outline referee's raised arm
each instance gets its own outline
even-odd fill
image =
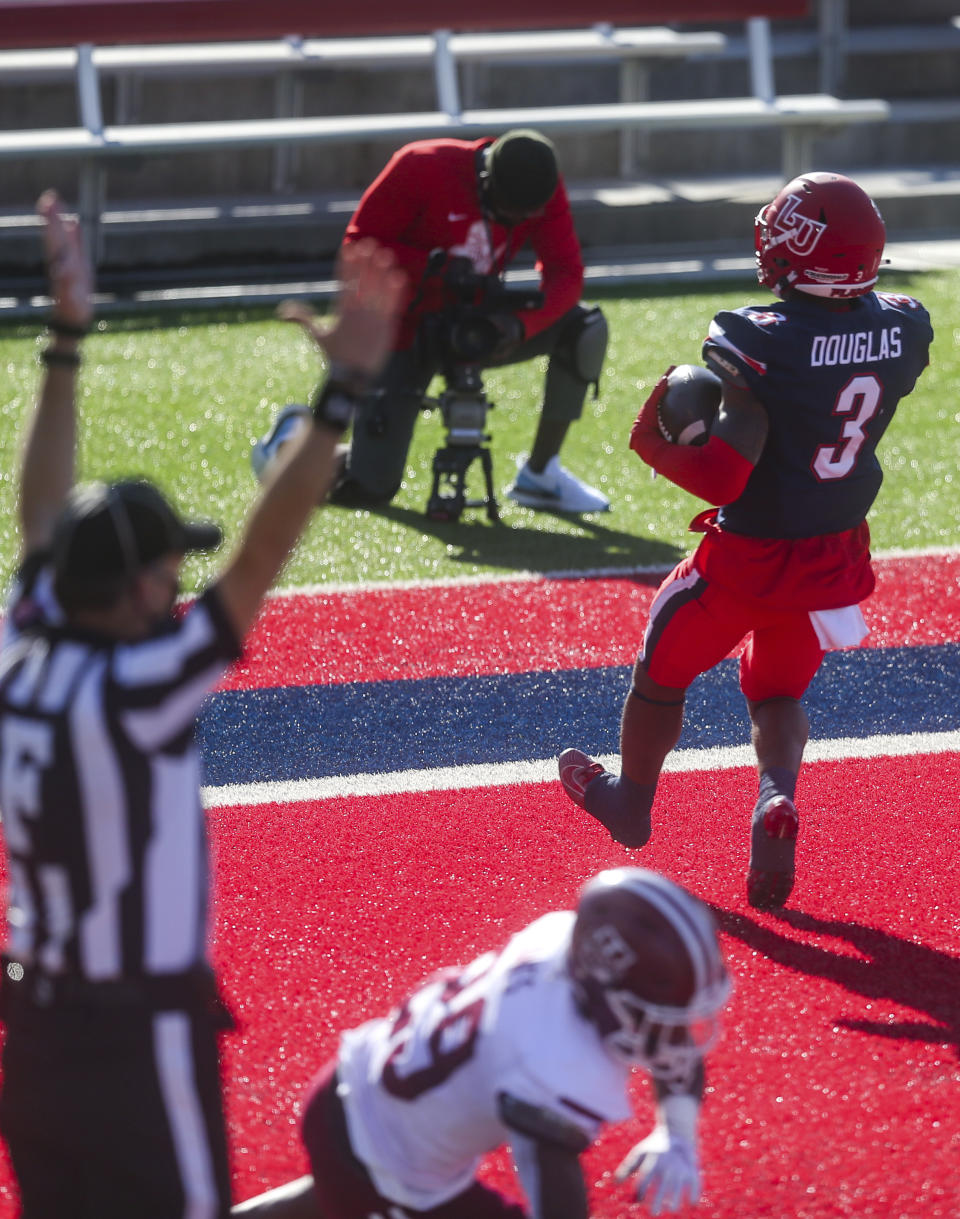
[[[242,538],[215,586],[238,635],[248,630],[262,598],[272,584],[318,500],[318,487],[324,498],[333,479],[337,442],[350,422],[358,397],[367,390],[390,352],[406,278],[396,266],[392,253],[368,239],[342,249],[338,265],[340,284],[336,321],[326,329],[306,310],[292,301],[280,307],[280,316],[302,324],[326,354],[330,363],[328,375],[313,403],[314,426],[304,430],[284,450],[248,520]]]
[[[243,636],[317,503],[319,487],[324,497],[333,478],[337,441],[350,423],[357,397],[367,389],[390,352],[403,296],[404,277],[390,252],[368,239],[343,248],[337,267],[340,284],[335,321],[325,328],[300,304],[285,301],[279,316],[300,323],[327,355],[330,370],[313,403],[314,426],[301,433],[285,449],[249,517],[241,539],[215,585],[238,637]],[[41,357],[46,368],[36,409],[28,427],[21,468],[19,508],[23,554],[50,547],[54,524],[75,482],[76,427],[75,390],[81,344],[93,317],[93,278],[76,219],[64,217],[57,194],[49,190],[36,205],[44,221],[44,244],[53,305],[48,325],[51,340]]]
[[[44,221],[43,240],[53,308],[47,326],[51,338],[41,357],[45,370],[36,409],[29,424],[22,458],[18,504],[23,555],[49,547],[56,519],[75,480],[76,425],[75,416],[75,383],[80,361],[80,341],[89,329],[93,309],[91,268],[83,249],[77,220],[63,216],[57,194],[48,190],[38,200],[37,209]]]

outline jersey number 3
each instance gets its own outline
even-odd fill
[[[821,481],[842,479],[848,476],[856,466],[860,451],[866,440],[865,426],[878,412],[882,394],[882,387],[876,375],[866,374],[853,377],[842,389],[835,403],[833,414],[846,417],[841,430],[839,443],[831,445],[822,445],[817,450],[812,463],[812,470]]]

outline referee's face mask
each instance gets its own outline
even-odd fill
[[[111,484],[95,483],[74,487],[56,523],[52,543],[52,560],[55,595],[67,616],[80,611],[107,610],[135,586],[147,634],[167,622],[177,594],[179,563],[185,553],[217,548],[222,534],[215,524],[184,522],[153,483],[139,479]]]

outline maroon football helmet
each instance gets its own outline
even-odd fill
[[[885,225],[873,200],[852,180],[836,173],[810,172],[793,179],[755,219],[755,243],[758,281],[781,298],[791,288],[804,293],[831,298],[852,298],[868,292],[876,282],[885,242]]]
[[[656,1078],[678,1089],[685,1089],[704,1053],[718,1036],[718,1014],[729,996],[730,980],[720,952],[714,920],[706,906],[686,890],[652,870],[625,867],[599,873],[581,892],[568,960],[577,1003],[583,1015],[595,1025],[609,1050],[621,1060],[645,1066]]]

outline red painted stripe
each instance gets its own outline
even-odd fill
[[[657,576],[585,579],[560,579],[396,588],[385,587],[349,592],[294,594],[269,601],[251,637],[245,660],[233,668],[222,687],[236,689],[536,671],[632,664],[642,635],[646,612],[659,581]],[[871,630],[866,647],[912,646],[960,641],[960,554],[877,560],[878,589],[863,609]]]

